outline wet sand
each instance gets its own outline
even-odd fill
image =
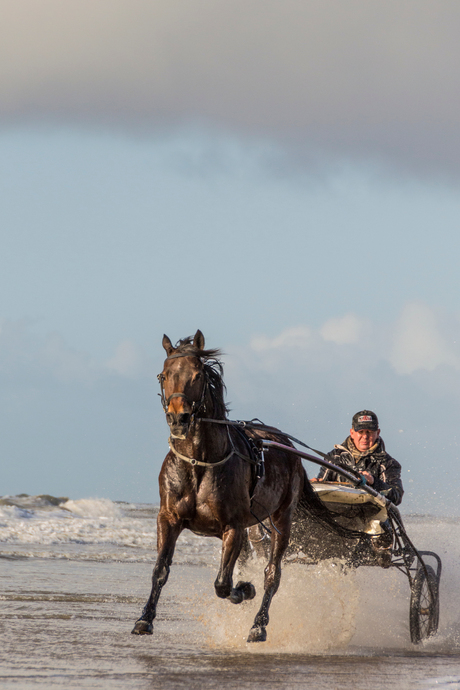
[[[385,688],[460,688],[460,650],[451,639],[442,638],[417,650],[408,641],[408,596],[401,574],[362,569],[347,582],[334,572],[310,573],[307,578],[299,565],[285,568],[284,586],[273,603],[268,643],[247,645],[245,639],[256,608],[252,601],[236,607],[213,596],[214,567],[177,565],[163,594],[153,636],[138,637],[129,634],[134,621],[139,615],[148,592],[151,570],[150,564],[3,557],[0,561],[2,584],[0,630],[0,687],[18,690],[25,688],[201,688],[315,688],[319,690]],[[373,603],[376,585],[383,589]]]
[[[318,566],[285,565],[280,588],[272,603],[267,643],[247,644],[246,639],[261,599],[264,562],[252,561],[243,576],[255,584],[258,596],[252,601],[236,606],[215,597],[213,583],[218,569],[220,542],[183,532],[178,542],[171,574],[160,600],[153,636],[132,636],[130,632],[149,594],[156,532],[154,505],[113,504],[100,499],[71,501],[61,506],[40,497],[4,499],[0,511],[0,686],[8,690],[31,688],[125,689],[134,688],[198,688],[204,690],[215,688],[313,688],[317,690],[385,689],[460,690],[460,526],[457,518],[408,517],[404,524],[417,547],[437,551],[443,560],[439,635],[420,646],[411,645],[409,629],[409,586],[406,577],[395,569],[367,568],[344,572],[340,564],[324,562]]]

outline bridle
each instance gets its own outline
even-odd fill
[[[157,377],[160,384],[160,396],[163,409],[166,415],[170,401],[176,397],[183,397],[191,407],[191,413],[190,426],[192,426],[198,417],[197,416],[201,411],[206,412],[205,400],[209,387],[209,380],[205,369],[203,369],[204,381],[200,399],[196,401],[192,401],[184,392],[177,392],[172,394],[166,398],[164,390],[164,383],[165,377],[162,371]],[[224,464],[234,455],[236,455],[252,464],[256,464],[251,458],[241,453],[236,449],[230,433],[230,428],[231,424],[227,424],[227,432],[230,449],[227,455],[220,461],[212,463],[197,460],[183,455],[176,450],[173,444],[173,439],[170,435],[168,442],[170,449],[176,457],[189,463],[193,466],[215,467]],[[186,356],[194,356],[201,361],[201,359],[198,354],[184,352],[170,355],[165,359],[168,360]],[[206,419],[207,422],[212,420]]]
[[[191,406],[191,415],[190,424],[192,425],[195,421],[199,412],[204,411],[205,405],[205,400],[209,384],[205,369],[203,369],[204,381],[200,399],[198,400],[192,400],[183,392],[175,392],[166,398],[164,388],[165,377],[162,371],[157,377],[160,385],[160,397],[162,406],[165,414],[167,414],[170,401],[175,398],[181,397]],[[166,361],[180,357],[193,356],[201,361],[201,358],[195,354],[185,352],[171,355],[166,358]]]

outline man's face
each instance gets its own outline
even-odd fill
[[[358,431],[352,428],[350,431],[350,435],[356,447],[359,451],[364,452],[370,449],[376,442],[380,434],[380,430],[362,429]]]

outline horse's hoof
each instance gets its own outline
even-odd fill
[[[233,588],[231,593],[228,598],[231,603],[238,604],[246,600],[250,600],[254,598],[256,594],[255,586],[248,582],[241,581],[237,583],[236,588]]]
[[[242,591],[237,589],[238,588],[234,588],[231,593],[228,597],[228,599],[231,603],[235,604],[239,604],[244,600],[244,596]]]
[[[138,635],[153,635],[153,625],[144,620],[141,619],[136,622],[131,634]]]
[[[253,642],[262,642],[266,641],[267,637],[266,631],[265,627],[261,626],[254,626],[250,631],[247,641],[248,643]]]
[[[242,591],[244,600],[249,600],[253,599],[256,595],[256,590],[253,584],[250,582],[239,581],[236,586],[236,589]]]

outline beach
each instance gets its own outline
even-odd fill
[[[264,563],[251,561],[247,573],[257,588],[256,600],[236,606],[215,596],[213,586],[219,563],[219,541],[184,533],[179,539],[169,581],[162,592],[153,636],[134,636],[129,633],[148,596],[155,549],[157,507],[147,504],[114,503],[100,498],[68,501],[51,497],[22,497],[2,497],[0,504],[0,683],[2,688],[200,688],[315,688],[319,689],[378,688],[460,688],[460,601],[459,586],[460,532],[457,518],[422,516],[404,516],[407,532],[418,547],[437,551],[443,560],[439,635],[418,646],[411,645],[409,631],[409,586],[406,578],[395,569],[365,568],[344,572],[338,563],[326,562],[319,566],[285,565],[280,589],[272,603],[267,642],[249,645],[245,640],[260,601]]]

